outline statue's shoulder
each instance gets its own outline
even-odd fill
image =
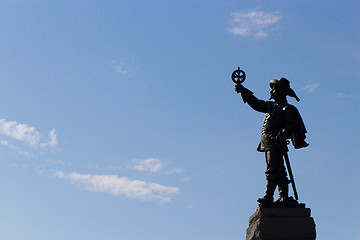
[[[293,105],[289,104],[287,104],[287,105],[283,107],[284,112],[285,111],[294,112],[298,112],[297,108]]]

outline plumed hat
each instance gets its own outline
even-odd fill
[[[274,86],[278,87],[284,91],[287,95],[287,96],[294,97],[298,103],[300,100],[296,95],[294,91],[290,88],[290,81],[283,77],[282,76],[279,80],[275,79],[271,80],[270,83],[270,87],[273,88]]]

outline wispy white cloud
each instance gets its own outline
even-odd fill
[[[129,74],[130,70],[125,67],[121,65],[115,65],[115,71],[123,75]]]
[[[313,83],[315,84],[305,85],[307,86],[303,87],[303,91],[304,90],[310,93],[314,92],[319,86],[321,84],[317,83]]]
[[[43,143],[43,139],[41,135],[35,128],[35,127],[24,124],[17,123],[16,121],[8,121],[4,119],[0,119],[0,134],[2,134],[13,139],[21,141],[26,143],[35,148],[40,146],[41,147],[49,147],[53,148],[57,146],[57,137],[54,129],[49,132],[49,141]]]
[[[65,173],[61,171],[53,171],[51,175],[57,178],[61,179],[65,178]]]
[[[114,165],[110,164],[112,165],[107,166],[107,169],[114,170],[118,170],[123,168],[123,166],[121,165]]]
[[[172,200],[171,197],[172,195],[179,194],[180,191],[178,187],[167,186],[156,183],[147,182],[139,180],[132,180],[125,177],[119,177],[116,175],[102,175],[80,174],[75,172],[67,174],[61,171],[55,171],[52,175],[60,179],[64,179],[70,181],[71,183],[79,185],[85,189],[89,191],[98,192],[102,192],[118,196],[124,196],[129,198],[143,200],[143,201],[152,200],[158,200],[161,202],[168,202]]]
[[[45,165],[38,165],[34,166],[35,171],[39,173],[38,174],[42,175],[43,174],[47,172],[46,167]]]
[[[128,59],[127,61],[121,60],[120,62],[114,61],[111,62],[112,66],[113,65],[115,72],[116,72],[124,76],[132,78],[136,76],[136,75],[139,70],[139,66],[136,59]]]
[[[61,165],[66,166],[70,166],[73,164],[70,162],[68,162],[62,159],[59,159],[55,160],[49,160],[48,162],[52,163],[53,164]]]
[[[131,168],[139,171],[152,172],[156,172],[160,170],[163,166],[160,160],[161,159],[153,158],[147,158],[149,159],[142,160],[138,159],[134,159],[133,162],[135,165],[134,164]]]
[[[0,133],[7,136],[17,140],[23,141],[34,147],[38,146],[40,141],[40,135],[38,131],[33,127],[25,124],[19,124],[15,121],[7,121],[4,119],[0,119]]]
[[[251,11],[243,12],[241,11],[237,12],[233,12],[231,15],[232,18],[231,23],[231,27],[226,30],[236,35],[245,36],[252,36],[260,38],[264,38],[268,36],[268,33],[266,33],[271,25],[273,25],[278,22],[282,18],[278,12],[266,12],[255,10]]]
[[[360,98],[360,95],[358,94],[350,94],[346,93],[346,94],[342,92],[339,92],[334,95],[337,97],[343,98],[347,98],[351,99],[353,98],[357,99]]]
[[[40,144],[41,147],[45,147],[48,146],[52,148],[56,147],[58,143],[57,139],[56,130],[54,129],[52,129],[49,133],[48,135],[50,140],[48,142]]]
[[[8,141],[4,140],[0,140],[0,144],[7,147],[16,152],[20,154],[28,157],[32,157],[33,155],[33,154],[27,151],[23,151],[18,147],[11,144]]]
[[[166,174],[171,175],[171,174],[183,172],[184,170],[180,168],[175,168],[171,170],[166,172]]]

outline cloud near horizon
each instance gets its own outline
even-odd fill
[[[162,185],[157,183],[151,183],[139,180],[132,180],[125,177],[120,177],[116,175],[102,175],[80,174],[74,172],[67,174],[61,171],[56,171],[52,175],[60,179],[64,179],[69,181],[73,184],[79,185],[86,190],[96,192],[102,192],[118,196],[124,196],[128,198],[137,199],[145,201],[152,200],[158,200],[161,202],[171,202],[171,195],[179,194],[180,190],[176,187]]]
[[[231,27],[226,30],[236,35],[245,36],[252,36],[260,38],[264,38],[268,36],[267,32],[270,26],[278,22],[282,18],[278,12],[273,13],[254,10],[255,11],[242,12],[244,11],[234,12],[231,14],[232,18],[231,23],[232,27]]]

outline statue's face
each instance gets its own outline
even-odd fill
[[[275,101],[283,98],[286,97],[286,93],[281,89],[275,86],[273,87],[272,88],[270,92],[270,99],[269,97],[270,101],[272,99],[276,100]]]

